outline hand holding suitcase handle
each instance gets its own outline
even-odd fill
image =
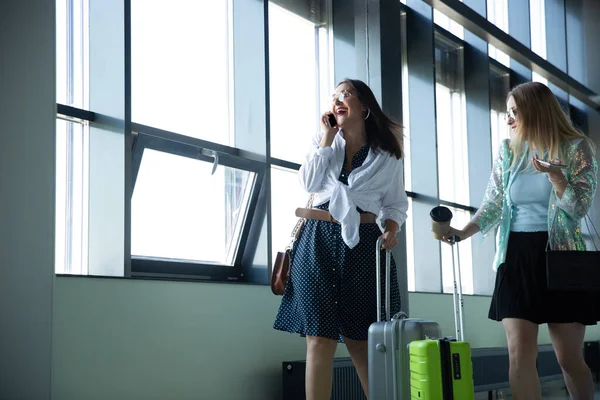
[[[456,245],[456,260],[455,257],[455,244],[461,241],[461,237],[455,234],[447,238],[448,242],[452,247],[453,285],[453,295],[455,319],[456,340],[460,341],[464,341],[463,301],[459,251]],[[433,208],[430,212],[432,227],[432,232],[435,239],[442,240],[450,230],[450,225],[453,215],[449,208],[442,206],[438,206]],[[457,274],[458,276],[458,284],[457,281]]]

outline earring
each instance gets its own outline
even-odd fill
[[[365,120],[369,118],[370,114],[370,109],[366,109],[368,110],[368,113],[366,117],[364,117]]]

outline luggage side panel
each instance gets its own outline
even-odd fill
[[[474,400],[474,391],[473,370],[470,344],[467,342],[450,342],[451,361],[452,369],[453,389],[454,397],[455,399]]]
[[[443,400],[442,373],[442,368],[440,358],[440,350],[439,341],[428,339],[426,340],[413,341],[409,346],[410,360],[410,387],[411,385],[410,399],[417,400]]]
[[[369,384],[370,398],[378,400],[389,400],[410,399],[410,373],[408,344],[415,340],[421,340],[427,337],[438,337],[442,334],[438,323],[427,320],[409,318],[385,322],[377,322],[371,325],[369,332]]]
[[[393,387],[393,379],[391,362],[393,361],[392,348],[391,343],[388,343],[387,339],[390,335],[385,332],[392,328],[392,322],[383,321],[374,323],[370,326],[368,334],[368,359],[369,381],[369,398],[386,400],[388,395],[392,393]]]

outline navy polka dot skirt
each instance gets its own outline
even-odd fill
[[[375,248],[377,239],[382,233],[377,224],[361,224],[359,229],[360,241],[352,250],[343,242],[341,234],[341,225],[335,223],[308,219],[292,253],[290,275],[274,325],[275,329],[298,334],[330,338],[342,342],[344,337],[355,340],[367,340],[369,326],[376,321],[377,313],[376,286],[376,259]],[[391,316],[401,310],[395,263],[392,256],[391,269]],[[353,158],[353,169],[362,164],[369,151],[366,145]],[[385,291],[385,252],[381,251],[382,295]],[[340,181],[347,184],[347,174],[342,167]],[[314,208],[328,210],[328,202]],[[382,298],[382,309],[385,304]]]

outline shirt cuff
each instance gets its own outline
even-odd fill
[[[333,154],[333,150],[332,147],[328,146],[329,147],[323,147],[325,148],[320,147],[316,150],[316,154],[319,156],[328,158],[329,157]]]

